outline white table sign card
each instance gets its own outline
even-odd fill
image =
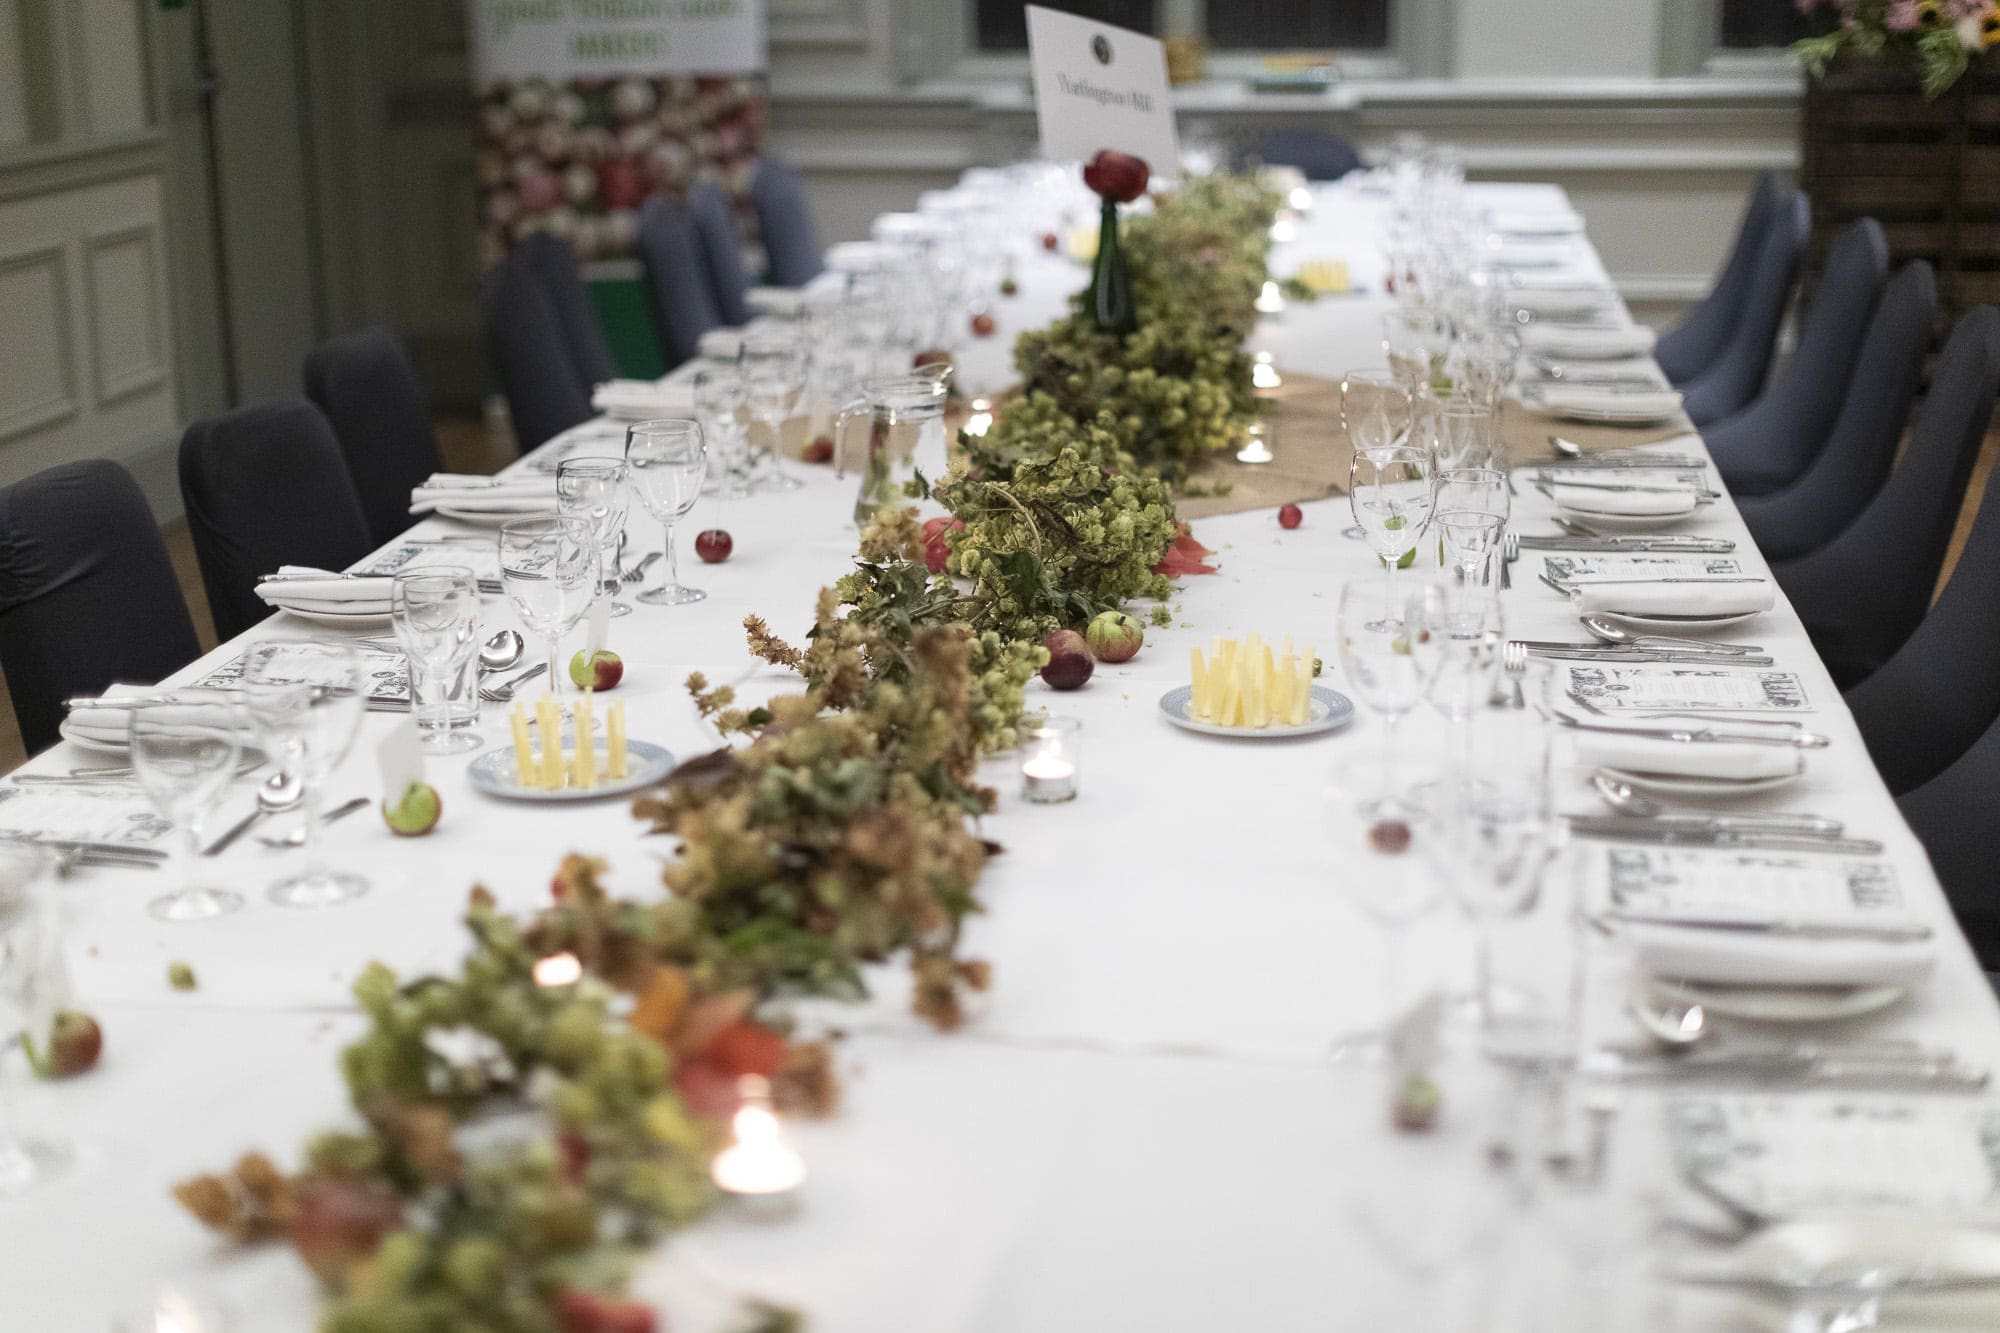
[[[1179,151],[1161,41],[1137,33],[1031,4],[1026,10],[1033,90],[1037,110],[1042,156],[1051,161],[1086,161],[1105,148],[1144,158],[1154,179],[1172,178],[1179,173]]]

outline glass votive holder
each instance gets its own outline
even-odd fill
[[[1247,428],[1245,446],[1235,454],[1237,462],[1253,465],[1269,463],[1275,458],[1268,445],[1269,431],[1264,422],[1254,422]]]
[[[1033,803],[1059,803],[1073,799],[1077,794],[1080,747],[1081,722],[1073,717],[1046,715],[1023,722],[1021,735],[1023,798]]]

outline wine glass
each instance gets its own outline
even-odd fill
[[[15,1114],[12,1086],[6,1067],[10,1050],[66,1000],[55,914],[42,900],[37,884],[48,868],[46,852],[26,844],[0,842],[0,1199],[19,1195],[66,1172],[75,1154],[67,1140],[20,1133]]]
[[[1445,510],[1441,508],[1433,516],[1432,523],[1440,532],[1446,558],[1465,582],[1484,586],[1489,580],[1490,561],[1499,549],[1504,522],[1498,515],[1469,510]]]
[[[1373,452],[1397,443],[1410,428],[1411,396],[1409,390],[1391,374],[1372,370],[1349,370],[1343,378],[1341,388],[1341,418],[1350,446],[1357,452]]]
[[[701,425],[689,420],[656,420],[636,424],[629,430],[626,456],[634,488],[644,508],[664,526],[664,583],[637,595],[639,601],[654,605],[675,605],[700,601],[707,592],[678,584],[673,526],[699,499],[708,457]]]
[[[1354,519],[1385,568],[1385,597],[1393,590],[1396,569],[1416,548],[1431,518],[1435,496],[1433,464],[1428,449],[1404,444],[1353,454],[1349,476],[1349,498]]]
[[[274,883],[267,892],[274,902],[284,906],[311,907],[333,905],[366,893],[369,881],[355,873],[330,871],[325,862],[321,834],[326,781],[350,751],[366,706],[366,671],[358,651],[343,643],[285,641],[260,644],[250,651],[240,683],[253,731],[281,771],[297,776],[302,786],[305,870]]]
[[[1492,467],[1495,450],[1492,409],[1484,402],[1463,394],[1455,394],[1441,400],[1430,418],[1435,434],[1437,462],[1441,469],[1488,469]]]
[[[701,369],[693,377],[695,414],[710,445],[714,465],[710,467],[703,491],[719,499],[743,499],[752,492],[748,482],[747,433],[743,416],[747,398],[747,385],[741,370],[735,365]]]
[[[503,586],[520,620],[544,641],[548,664],[547,681],[550,693],[560,700],[564,674],[560,657],[563,638],[575,628],[596,597],[599,569],[599,542],[591,523],[576,516],[558,516],[510,521],[499,530],[499,554]]]
[[[1338,604],[1338,656],[1351,687],[1364,704],[1383,719],[1385,726],[1380,793],[1359,806],[1364,816],[1379,819],[1409,813],[1397,788],[1396,775],[1399,725],[1421,699],[1424,689],[1420,669],[1424,661],[1413,652],[1403,606],[1395,602],[1393,586],[1375,580],[1353,580],[1343,587]]]
[[[744,339],[742,361],[748,400],[754,418],[763,424],[769,436],[759,458],[771,466],[761,479],[763,484],[790,491],[804,484],[782,465],[782,429],[801,392],[806,371],[805,350],[792,338],[757,337]]]
[[[128,721],[131,762],[135,778],[157,813],[181,835],[184,883],[182,889],[151,901],[148,910],[158,920],[177,922],[205,920],[241,909],[242,896],[196,883],[198,818],[232,780],[241,749],[238,712],[231,704],[219,700],[133,708]]]
[[[1430,389],[1449,344],[1449,330],[1442,316],[1428,306],[1412,304],[1402,307],[1383,317],[1384,334],[1383,345],[1392,374],[1413,397]]]
[[[468,567],[437,565],[406,569],[396,573],[392,586],[392,623],[408,667],[412,711],[418,724],[422,749],[441,755],[467,753],[483,745],[470,726],[477,720],[477,666],[480,599],[476,577]]]
[[[586,457],[565,460],[558,465],[556,487],[559,515],[581,518],[590,524],[598,543],[600,559],[599,596],[612,600],[610,614],[615,617],[631,614],[631,606],[614,600],[622,585],[617,562],[631,499],[627,463],[622,459],[606,457]]]

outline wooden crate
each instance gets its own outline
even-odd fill
[[[1803,104],[1801,185],[1813,202],[1813,233],[1805,269],[1809,290],[1833,237],[1847,222],[1870,215],[1884,225],[1894,267],[1913,259],[1927,259],[1937,271],[1941,335],[1960,314],[1978,304],[2000,300],[2000,58],[1981,57],[1955,86],[1932,101],[1922,96],[1915,62],[1884,58],[1848,58],[1835,63],[1823,77],[1809,80]]]

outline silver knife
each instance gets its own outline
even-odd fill
[[[1646,485],[1630,483],[1566,479],[1539,474],[1534,481],[1538,487],[1549,486],[1610,492],[1653,494],[1693,494],[1698,497],[1719,498],[1719,492],[1685,485]]]
[[[1565,584],[1546,574],[1542,578],[1550,585],[1566,593],[1580,590],[1585,587],[1626,586],[1657,584],[1760,584],[1768,582],[1765,578],[1756,576],[1672,576],[1653,578],[1611,579],[1591,579]]]
[[[116,857],[155,862],[167,860],[168,853],[161,849],[136,845],[60,838],[9,832],[0,834],[0,841],[5,841],[108,857]]]
[[[1985,1088],[1990,1078],[1985,1068],[1960,1064],[1949,1052],[1907,1059],[1835,1056],[1831,1055],[1789,1057],[1780,1055],[1690,1056],[1646,1062],[1627,1062],[1620,1068],[1621,1077],[1659,1077],[1714,1076],[1781,1080],[1825,1086],[1876,1088],[1920,1087],[1949,1091],[1976,1091]]]
[[[1929,926],[1918,923],[1815,922],[1756,920],[1722,917],[1680,917],[1667,914],[1628,912],[1614,909],[1600,914],[1596,919],[1615,925],[1646,925],[1715,930],[1807,939],[1852,939],[1891,942],[1915,942],[1929,939],[1934,933]]]
[[[1531,655],[1552,660],[1609,662],[1618,663],[1666,663],[1686,665],[1734,666],[1774,666],[1774,658],[1762,655],[1666,648],[1546,648],[1529,645],[1528,651]]]
[[[1620,726],[1591,722],[1557,711],[1552,714],[1561,725],[1574,729],[1648,739],[1656,739],[1687,743],[1736,742],[1787,746],[1802,749],[1821,749],[1830,745],[1830,737],[1798,730],[1780,732],[1722,731],[1713,726],[1657,728]]]
[[[1563,816],[1569,821],[1620,820],[1629,823],[1663,823],[1667,825],[1758,832],[1789,832],[1812,836],[1839,836],[1845,828],[1843,821],[1822,816],[1773,812],[1745,814],[1661,814],[1656,816],[1581,814]]]
[[[1610,818],[1591,827],[1579,827],[1579,821],[1571,820],[1571,830],[1581,836],[1665,846],[1701,847],[1749,851],[1812,852],[1856,856],[1880,855],[1885,845],[1876,839],[1818,837],[1793,833],[1766,833],[1726,829],[1644,828],[1653,821]]]
[[[1732,553],[1737,544],[1731,539],[1677,535],[1580,537],[1567,535],[1521,535],[1519,545],[1525,549],[1572,551],[1613,551],[1662,552],[1680,551],[1721,554]]]

